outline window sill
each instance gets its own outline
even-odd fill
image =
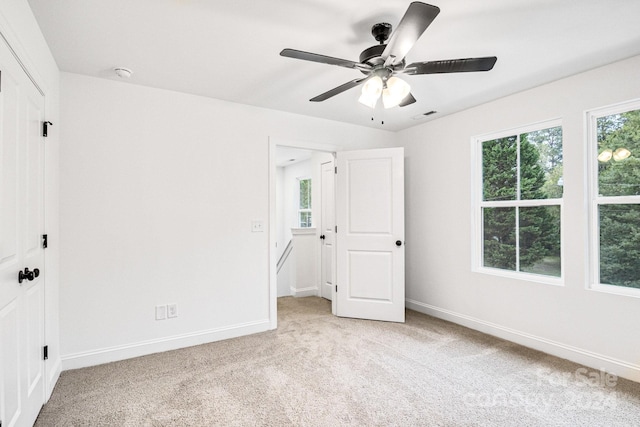
[[[301,235],[316,234],[316,230],[315,227],[303,227],[301,228],[291,228],[292,235]]]
[[[529,273],[510,271],[495,268],[485,267],[477,267],[471,270],[476,273],[485,274],[493,276],[503,277],[511,279],[537,283],[547,285],[562,287],[564,286],[564,279],[560,277],[547,276]]]
[[[587,289],[589,290],[604,293],[619,295],[637,298],[640,298],[640,289],[613,285],[599,284],[593,284]]]

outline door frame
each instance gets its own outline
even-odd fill
[[[322,152],[332,153],[336,153],[342,150],[342,147],[338,145],[274,137],[269,137],[269,211],[268,220],[269,224],[268,229],[268,272],[269,294],[269,306],[268,311],[269,315],[270,329],[277,329],[277,251],[276,244],[277,240],[276,195],[276,152],[278,146],[304,149]],[[332,300],[332,312],[335,313],[336,305],[335,296]]]

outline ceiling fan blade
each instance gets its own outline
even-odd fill
[[[435,6],[419,2],[412,2],[409,6],[405,14],[396,28],[393,32],[385,49],[383,52],[382,57],[386,62],[389,57],[393,57],[392,66],[401,62],[417,41],[426,29],[433,21],[441,10]]]
[[[348,60],[317,54],[293,49],[287,48],[280,52],[280,56],[286,57],[321,63],[340,66],[353,69],[361,69],[368,70],[372,68],[371,66]]]
[[[312,102],[320,102],[330,98],[341,93],[358,85],[369,79],[371,76],[353,80],[330,90],[309,100]]]
[[[418,62],[407,65],[404,70],[404,73],[412,75],[428,74],[447,73],[470,72],[487,71],[491,70],[497,61],[497,57],[493,56],[492,57],[470,58],[450,60],[444,60],[424,62]]]
[[[416,100],[410,92],[400,103],[399,106],[402,107],[412,104],[416,102]]]

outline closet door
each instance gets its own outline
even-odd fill
[[[44,97],[30,80],[4,41],[0,40],[0,281],[0,420],[3,426],[32,426],[44,402],[44,362],[43,358],[44,330],[44,255],[42,244],[44,221],[44,148],[42,133],[42,123],[44,119]]]

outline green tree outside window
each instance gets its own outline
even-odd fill
[[[560,250],[560,221],[561,215],[559,203],[544,204],[535,207],[535,200],[558,199],[562,197],[562,130],[560,126],[482,142],[482,152],[483,202],[507,202],[507,206],[484,206],[482,210],[483,232],[483,266],[559,277],[561,273]],[[519,201],[534,201],[526,206]]]

